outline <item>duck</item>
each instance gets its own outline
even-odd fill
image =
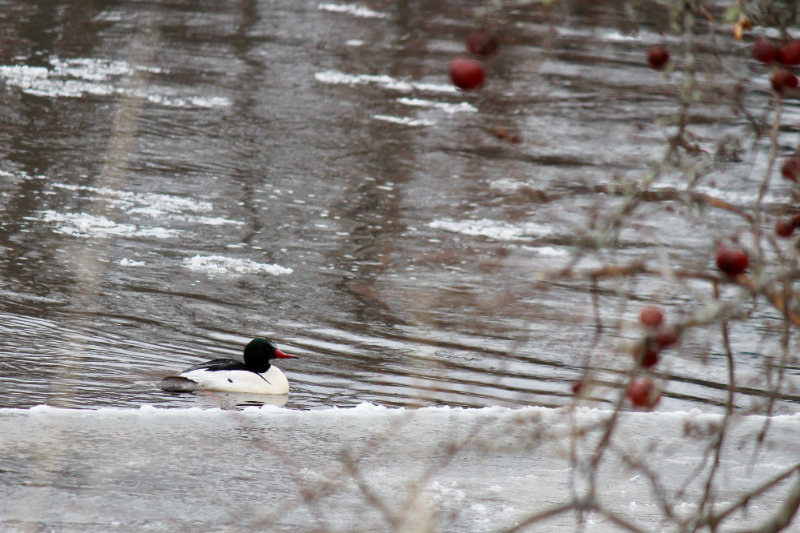
[[[173,392],[188,392],[202,390],[221,392],[248,393],[274,395],[284,395],[289,393],[289,381],[281,370],[269,362],[274,359],[291,359],[297,357],[279,350],[273,342],[265,338],[258,337],[250,341],[244,349],[243,361],[232,359],[214,359],[188,368],[176,376],[169,376],[162,379],[160,385],[163,390]]]

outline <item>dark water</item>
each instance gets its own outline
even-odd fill
[[[461,53],[478,3],[438,2],[343,4],[256,1],[36,2],[0,1],[0,407],[27,407],[44,403],[65,407],[215,405],[240,399],[162,393],[152,383],[160,377],[207,358],[236,355],[251,336],[267,335],[301,358],[281,365],[293,384],[287,407],[351,406],[366,401],[386,405],[562,405],[572,400],[570,386],[590,365],[609,386],[595,395],[607,402],[631,361],[625,345],[641,335],[634,322],[641,306],[659,301],[670,317],[696,309],[711,295],[708,285],[641,278],[602,282],[597,288],[583,281],[539,283],[537,273],[575,263],[576,270],[639,258],[710,270],[712,243],[743,228],[742,220],[665,201],[643,206],[623,229],[618,247],[594,253],[582,246],[591,222],[611,215],[624,199],[598,190],[628,179],[641,179],[662,156],[668,127],[658,122],[676,111],[680,74],[663,75],[647,68],[643,52],[653,43],[680,44],[661,34],[667,19],[657,8],[644,9],[636,26],[617,2],[572,2],[549,11],[538,7],[505,13],[502,51],[488,63],[488,85],[479,93],[455,92],[446,76],[450,59]],[[747,118],[711,98],[693,110],[694,132],[714,138],[742,136],[742,156],[722,158],[697,188],[745,208],[754,201],[765,160],[753,147]],[[714,408],[724,401],[727,372],[716,330],[692,332],[661,366],[666,392],[662,409]],[[768,396],[758,380],[766,355],[777,353],[777,312],[757,307],[751,320],[732,329],[744,407],[757,406]],[[703,74],[704,90],[728,92],[741,80],[745,103],[757,114],[768,104],[767,84],[749,58],[747,44],[717,33],[718,58],[702,36],[701,57],[727,70]],[[793,369],[778,410],[795,410],[797,380]],[[686,184],[685,173],[662,175],[659,187]],[[497,137],[495,127],[506,127],[523,138],[519,144]],[[766,199],[771,203],[787,185],[778,183]],[[787,103],[787,125],[798,109]]]

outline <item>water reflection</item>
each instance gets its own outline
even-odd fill
[[[629,366],[628,345],[639,335],[630,320],[640,304],[658,299],[676,314],[688,298],[673,286],[658,282],[613,286],[540,283],[539,269],[625,259],[664,247],[687,264],[704,268],[709,245],[701,230],[712,223],[682,207],[653,211],[622,235],[618,248],[599,258],[581,253],[592,220],[618,207],[612,186],[646,171],[662,149],[663,131],[653,122],[674,110],[673,89],[644,65],[640,50],[661,37],[663,16],[645,11],[633,22],[616,3],[570,2],[555,10],[535,8],[508,13],[502,54],[490,63],[490,82],[480,94],[457,93],[446,80],[446,66],[471,28],[470,6],[447,2],[400,3],[362,9],[315,3],[280,6],[255,0],[224,4],[205,2],[96,4],[9,2],[8,16],[0,20],[0,77],[3,81],[0,234],[2,287],[0,361],[7,388],[0,407],[25,407],[42,403],[75,407],[158,405],[245,405],[262,400],[166,394],[151,385],[162,376],[212,356],[236,356],[246,339],[265,334],[303,357],[288,373],[293,388],[285,406],[299,408],[374,402],[389,405],[562,405],[571,398],[570,385],[590,363],[607,389],[597,402],[612,402],[614,386]],[[718,348],[697,334],[665,361],[664,376],[669,382],[663,408],[714,407],[724,398],[725,368],[712,357]],[[738,340],[743,353],[770,351],[770,343],[745,330]],[[715,127],[739,131],[740,118],[723,119],[712,103],[697,116],[713,116]],[[742,405],[763,401],[767,392],[742,387]],[[742,200],[749,194],[742,178],[724,190]],[[501,128],[518,133],[524,142],[509,142]]]

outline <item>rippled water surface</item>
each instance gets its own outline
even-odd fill
[[[253,335],[266,335],[300,358],[282,365],[293,386],[286,407],[350,406],[366,401],[384,405],[563,405],[589,363],[612,385],[631,364],[623,345],[639,336],[635,321],[640,306],[658,300],[673,314],[694,302],[691,283],[679,289],[651,278],[621,283],[537,283],[538,272],[571,264],[581,268],[668,251],[671,263],[709,269],[717,214],[699,213],[673,201],[647,206],[623,232],[617,249],[587,255],[580,238],[592,218],[608,215],[620,201],[604,192],[610,183],[643,177],[664,150],[665,127],[657,121],[676,111],[677,75],[656,73],[644,63],[645,47],[664,41],[664,14],[653,7],[635,27],[616,2],[575,2],[551,11],[537,7],[506,13],[502,51],[488,63],[488,84],[480,93],[457,92],[448,81],[447,68],[474,24],[469,2],[439,2],[350,4],[258,1],[40,2],[0,1],[0,375],[0,407],[27,407],[44,403],[65,407],[237,405],[263,399],[164,393],[153,385],[157,378],[208,358],[235,356]],[[660,408],[714,407],[725,400],[726,369],[714,336],[689,336],[664,365],[667,392]],[[764,160],[747,156],[723,160],[699,188],[743,207],[753,200]],[[760,355],[775,348],[761,336],[778,317],[758,308],[752,321],[732,331],[742,378],[741,406],[763,400],[766,392],[747,388],[747,375],[762,372]],[[712,103],[695,108],[696,130],[743,132],[748,118]],[[744,44],[718,34],[722,63],[745,74],[752,68]],[[742,92],[757,113],[767,104],[767,83],[753,76]],[[792,410],[797,399],[790,376],[781,409]],[[727,90],[734,82],[721,73],[707,78]],[[497,137],[498,126],[521,136],[521,143]]]

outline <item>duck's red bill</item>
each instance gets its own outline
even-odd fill
[[[279,350],[275,350],[275,357],[278,358],[296,358],[297,356],[285,353]]]

